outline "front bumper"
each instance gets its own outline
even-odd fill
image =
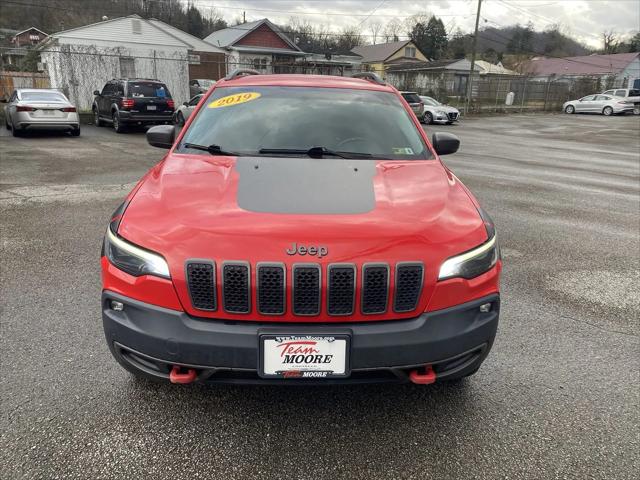
[[[303,323],[279,324],[242,321],[235,322],[196,318],[181,312],[158,307],[107,291],[102,294],[102,312],[105,335],[114,357],[129,370],[139,370],[155,377],[168,379],[171,367],[175,365],[196,369],[199,381],[233,383],[283,383],[287,384],[397,382],[408,381],[409,370],[431,364],[439,379],[455,378],[474,371],[479,367],[491,348],[498,326],[500,297],[496,294],[440,311],[424,313],[414,319],[380,322],[333,324],[315,324]],[[321,334],[334,335],[345,334],[351,337],[350,355],[351,377],[344,379],[319,380],[303,379],[268,380],[258,377],[259,336],[265,334]],[[123,310],[117,311],[110,308],[112,299],[124,303]],[[490,312],[480,312],[479,306],[491,302]]]

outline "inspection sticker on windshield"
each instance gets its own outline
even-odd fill
[[[393,153],[399,155],[413,155],[414,153],[412,149],[413,148],[405,147],[393,147]]]
[[[208,104],[208,108],[218,108],[232,106],[254,100],[260,97],[262,93],[254,92],[247,92],[243,93],[235,94],[223,97],[212,102]]]

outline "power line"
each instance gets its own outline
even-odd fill
[[[550,25],[554,25],[558,23],[557,20],[551,19],[540,14],[531,11],[519,5],[513,5],[505,1],[507,0],[496,0],[501,4],[509,8],[531,15],[547,22],[547,26]],[[586,30],[576,28],[574,29],[580,31],[584,34],[591,36],[599,36],[593,32],[586,32]]]
[[[357,17],[383,17],[406,18],[410,18],[417,14],[400,15],[396,14],[370,13],[372,14],[342,13],[333,12],[307,11],[293,11],[270,9],[235,7],[224,5],[202,5],[199,3],[207,0],[195,0],[196,5],[200,8],[215,9],[227,9],[260,12],[267,12],[283,14],[298,15],[336,16]],[[440,15],[434,15],[438,17],[456,17],[461,16],[458,14],[444,14]],[[162,2],[165,0],[148,0],[147,1]]]
[[[32,4],[7,0],[3,0],[4,3],[20,6],[28,7],[45,8],[60,11],[76,12],[76,10],[60,8],[49,5]],[[345,33],[323,32],[322,36],[343,37],[351,38],[358,37],[364,37],[371,38],[376,36],[363,33],[353,34]],[[279,29],[280,32],[288,35],[304,35],[306,32],[290,31]],[[243,28],[241,24],[236,26],[226,27],[226,29],[234,30],[249,31],[253,29],[249,28]],[[397,36],[409,39],[409,35],[404,34],[403,34]],[[125,16],[125,13],[118,13]],[[76,27],[77,28],[81,28],[84,26]]]

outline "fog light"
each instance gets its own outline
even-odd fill
[[[491,303],[484,303],[486,304],[482,304],[479,308],[480,312],[485,313],[489,312],[491,309]]]
[[[113,300],[111,302],[111,309],[115,311],[122,311],[124,307],[123,303]]]

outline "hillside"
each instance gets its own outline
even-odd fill
[[[226,27],[226,22],[218,17],[208,18],[203,12],[192,5],[188,6],[178,0],[165,0],[161,2],[138,0],[0,0],[0,28],[20,30],[33,26],[47,33],[51,33],[101,21],[104,16],[112,18],[135,14],[145,17],[153,17],[179,28],[201,38],[218,29]],[[19,6],[20,2],[28,6],[23,7]]]

